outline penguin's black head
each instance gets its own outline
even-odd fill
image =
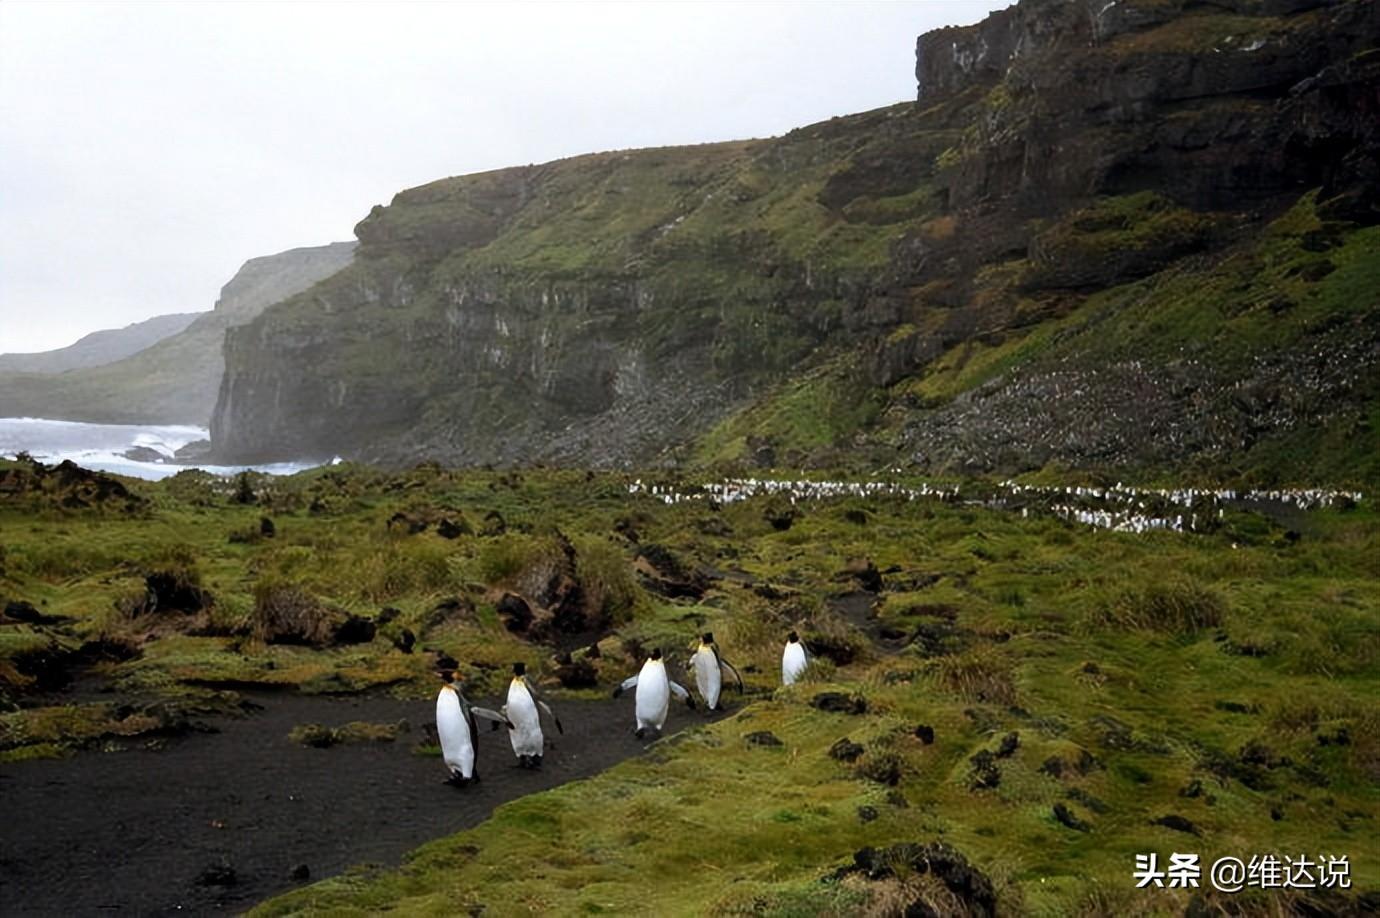
[[[441,670],[438,674],[443,683],[449,684],[454,681],[454,671],[447,669],[445,670]]]
[[[651,651],[650,658],[653,660],[659,660],[663,657],[660,648],[656,648]]]
[[[524,662],[519,661],[513,664],[513,674],[516,676],[521,676],[525,675],[526,668]]]
[[[796,631],[792,630],[788,636],[788,642],[792,643],[796,643],[800,640]]]
[[[703,643],[708,644],[714,643],[714,638],[712,632],[707,631],[703,635],[702,639]]]

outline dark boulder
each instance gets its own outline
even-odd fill
[[[987,750],[981,750],[969,759],[971,769],[968,780],[969,789],[974,791],[994,789],[1000,785],[1001,773],[992,753]]]
[[[810,702],[811,706],[823,711],[855,715],[864,714],[867,710],[867,702],[862,696],[846,694],[839,692],[824,692],[814,696]]]
[[[756,731],[743,736],[744,741],[750,745],[771,747],[782,746],[783,742],[774,734],[769,731]]]
[[[1168,814],[1155,820],[1151,824],[1165,827],[1180,832],[1197,836],[1201,836],[1201,831],[1196,825],[1186,818],[1176,814]]]
[[[514,593],[505,592],[496,605],[496,610],[505,628],[509,631],[515,633],[525,633],[532,624],[534,616],[531,606],[524,598]]]
[[[969,915],[979,918],[990,918],[996,914],[996,895],[992,881],[982,871],[970,864],[965,856],[948,844],[939,841],[926,844],[904,843],[880,849],[865,847],[854,853],[854,863],[833,873],[836,880],[852,874],[860,874],[868,880],[880,880],[898,876],[929,874],[939,881],[962,902]]]
[[[351,614],[336,627],[332,642],[339,645],[350,645],[368,643],[374,639],[377,629],[376,623],[371,619]]]
[[[836,760],[851,763],[863,755],[865,751],[864,747],[860,744],[853,742],[848,738],[844,737],[835,742],[828,751],[829,756]]]
[[[595,687],[598,683],[598,671],[586,656],[577,660],[571,658],[567,653],[555,668],[554,674],[557,679],[564,687],[574,689]]]
[[[1080,819],[1063,803],[1056,803],[1053,808],[1053,815],[1060,824],[1079,832],[1088,832],[1091,828],[1088,823]]]
[[[436,525],[436,533],[444,539],[452,540],[464,535],[470,535],[474,532],[463,516],[452,517],[443,517]]]
[[[935,736],[934,727],[922,724],[915,727],[914,734],[924,745],[929,745],[933,744]]]

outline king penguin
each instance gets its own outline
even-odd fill
[[[705,632],[697,649],[690,661],[690,666],[693,670],[698,691],[703,699],[708,711],[718,711],[723,678],[727,671],[736,681],[739,694],[743,692],[743,682],[737,670],[727,661],[721,657],[712,633]]]
[[[508,723],[503,716],[489,709],[471,706],[454,680],[453,672],[447,669],[439,672],[443,684],[436,699],[436,724],[444,762],[450,774],[446,782],[461,788],[479,779],[475,766],[477,742],[476,716],[499,723]]]
[[[537,693],[535,687],[525,679],[525,663],[516,661],[513,666],[513,677],[510,683],[503,712],[509,723],[509,732],[511,744],[520,766],[524,768],[536,768],[541,766],[543,751],[543,735],[539,713],[544,713],[553,721],[559,733],[564,733],[559,719]]]
[[[808,664],[808,659],[803,645],[800,641],[796,631],[791,631],[784,649],[782,659],[782,685],[792,685],[798,680]]]
[[[638,674],[628,678],[612,694],[616,699],[626,690],[636,687],[635,704],[636,728],[634,732],[637,739],[642,739],[649,727],[660,733],[667,717],[670,694],[674,694],[686,702],[687,706],[694,710],[694,702],[685,688],[669,679],[660,649],[654,649]]]

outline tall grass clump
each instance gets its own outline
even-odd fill
[[[1017,694],[1015,676],[1012,665],[1006,657],[989,647],[980,647],[961,654],[938,657],[928,663],[928,669],[937,686],[941,689],[969,700],[1004,705],[1016,704]]]
[[[633,575],[630,565],[620,550],[605,539],[590,538],[578,541],[575,562],[576,576],[584,592],[586,608],[592,616],[616,625],[632,620],[639,609],[645,607],[646,600]]]
[[[1093,627],[1106,627],[1173,634],[1190,634],[1206,628],[1221,627],[1228,606],[1219,593],[1188,578],[1175,577],[1170,579],[1153,582],[1145,586],[1121,589],[1102,602],[1087,615],[1087,623]]]
[[[435,593],[450,590],[457,581],[455,566],[450,563],[450,553],[446,547],[430,539],[410,538],[392,541],[380,548],[366,551],[351,564],[346,574],[354,592],[368,602],[384,603],[415,593]]]

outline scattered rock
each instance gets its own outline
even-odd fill
[[[763,510],[763,517],[774,530],[779,531],[789,530],[799,515],[793,506],[781,504],[770,504]]]
[[[444,517],[437,523],[436,530],[437,534],[443,538],[450,540],[456,539],[463,535],[470,535],[474,532],[464,517],[460,516],[457,520],[450,517]]]
[[[757,731],[744,735],[743,740],[750,745],[763,746],[782,746],[783,742],[779,738],[769,731]]]
[[[199,439],[186,444],[175,451],[173,455],[174,461],[180,464],[191,464],[203,462],[210,458],[212,447],[211,441],[204,439]]]
[[[976,918],[990,918],[996,914],[996,894],[990,878],[969,863],[965,856],[946,843],[936,842],[927,844],[904,843],[881,849],[863,848],[854,853],[854,864],[835,870],[834,877],[838,879],[857,872],[871,880],[878,880],[905,874],[931,874],[959,898],[970,914]]]
[[[403,628],[393,640],[393,644],[397,649],[406,654],[411,654],[416,643],[416,636],[409,628]]]
[[[259,531],[261,536],[265,538],[273,538],[276,534],[276,526],[273,520],[265,516],[260,519]]]
[[[909,802],[900,790],[893,788],[887,792],[886,800],[888,804],[899,809],[905,809],[909,808]]]
[[[1016,751],[1019,746],[1020,741],[1018,733],[1013,731],[1007,734],[1003,737],[995,754],[995,758],[1008,758]]]
[[[375,618],[376,621],[379,626],[384,626],[390,623],[394,620],[401,614],[401,610],[394,607],[382,607]]]
[[[236,884],[238,878],[235,870],[228,862],[220,862],[207,865],[198,875],[194,882],[200,886],[232,886]]]
[[[598,673],[596,667],[588,660],[588,655],[575,659],[566,654],[556,667],[554,671],[554,675],[564,687],[574,689],[595,687],[598,683]]]
[[[1080,803],[1093,812],[1100,815],[1109,812],[1110,808],[1107,804],[1096,797],[1079,788],[1073,788],[1066,793],[1067,798]]]
[[[480,530],[480,535],[487,537],[494,537],[502,535],[507,532],[507,526],[506,521],[502,514],[495,510],[491,510],[483,517],[483,524]]]
[[[874,821],[878,818],[879,814],[875,807],[868,805],[864,805],[857,808],[857,813],[859,820],[863,823],[868,823]]]
[[[1213,703],[1216,710],[1232,713],[1241,714],[1254,714],[1259,712],[1258,706],[1241,703],[1228,700],[1219,700]]]
[[[1066,806],[1062,803],[1055,803],[1053,809],[1053,815],[1058,822],[1071,829],[1081,832],[1089,832],[1091,828],[1088,823],[1080,819]]]
[[[1177,831],[1201,837],[1201,832],[1197,826],[1187,819],[1176,814],[1169,814],[1152,821],[1151,825],[1159,825]]]
[[[829,756],[837,761],[852,762],[862,756],[865,750],[861,744],[855,743],[848,738],[844,737],[835,742],[828,751]]]
[[[430,525],[423,517],[403,511],[397,511],[389,518],[386,525],[389,530],[400,529],[409,534],[416,534],[424,531]]]
[[[894,787],[899,784],[903,773],[903,764],[897,755],[890,753],[868,755],[857,768],[857,774],[861,777],[887,786]]]
[[[155,449],[146,446],[136,445],[122,452],[123,457],[135,462],[156,463],[161,464],[166,462],[169,457]]]
[[[377,630],[376,623],[372,620],[358,615],[350,614],[335,630],[333,642],[338,645],[351,645],[368,643],[373,641]]]
[[[469,598],[462,596],[452,596],[441,599],[417,624],[424,634],[447,623],[473,621],[476,611],[474,604]]]
[[[883,582],[881,574],[872,560],[864,557],[857,557],[849,560],[840,577],[849,578],[856,582],[861,589],[873,594],[881,592],[883,587]]]
[[[31,625],[53,625],[64,621],[63,617],[46,615],[30,603],[25,601],[9,601],[4,608],[4,617],[12,622]]]
[[[679,557],[663,546],[653,543],[640,546],[633,567],[644,587],[653,592],[668,598],[685,598],[698,599],[703,597],[708,587],[708,580],[700,571],[690,569]]]
[[[134,609],[136,614],[148,614],[170,612],[177,612],[190,615],[210,607],[214,603],[211,594],[200,587],[195,573],[180,569],[169,569],[151,572],[145,578],[146,594],[142,604]]]
[[[933,744],[935,736],[934,727],[922,724],[915,727],[914,734],[924,745],[929,745]]]
[[[969,759],[972,769],[969,776],[968,783],[969,789],[974,791],[992,789],[1000,785],[1001,773],[992,753],[987,750],[981,750]]]
[[[527,631],[534,618],[532,610],[527,601],[515,593],[505,592],[496,605],[496,610],[506,629],[514,633],[522,633]]]
[[[867,702],[862,696],[845,694],[840,692],[824,692],[814,696],[810,703],[814,707],[823,711],[856,715],[864,714],[867,709]]]
[[[857,508],[851,508],[845,511],[844,516],[845,520],[856,525],[864,526],[869,522],[867,512]]]

